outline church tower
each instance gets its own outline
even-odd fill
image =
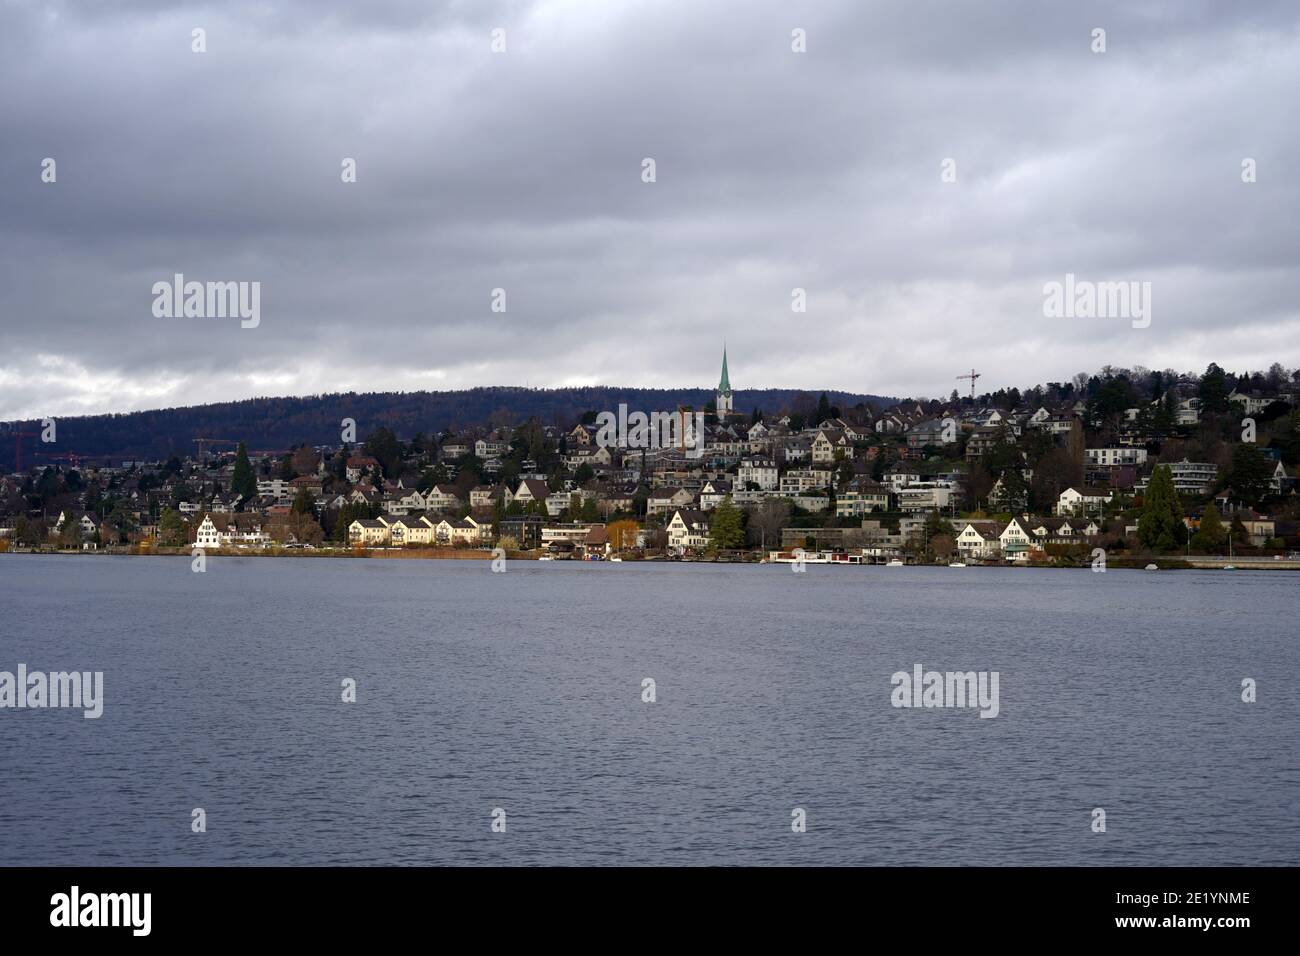
[[[729,380],[726,350],[724,345],[721,376],[717,391],[715,407],[718,418],[722,419],[733,412],[733,402],[732,391]]]

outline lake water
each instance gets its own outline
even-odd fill
[[[0,864],[1300,864],[1299,576],[1287,573],[832,567],[624,564],[513,562],[499,575],[486,562],[210,558],[205,574],[191,573],[189,559],[0,555],[0,669],[104,671],[104,716],[85,720],[80,710],[0,710]],[[914,668],[999,672],[999,716],[983,720],[975,709],[891,707],[891,674]],[[1258,681],[1257,702],[1241,702],[1244,677]],[[193,808],[206,810],[207,833],[191,833]],[[343,678],[357,681],[357,703],[341,701]],[[806,811],[807,833],[791,832],[792,809]],[[1092,833],[1093,808],[1106,810],[1106,833]],[[505,810],[506,833],[491,832],[493,809]],[[642,679],[655,680],[656,702],[642,702]]]

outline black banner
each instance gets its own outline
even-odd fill
[[[730,936],[760,938],[778,924],[820,932],[842,929],[874,939],[929,939],[932,932],[961,947],[1050,933],[1061,938],[1131,937],[1140,945],[1198,939],[1229,946],[1257,931],[1283,930],[1282,904],[1295,872],[1284,869],[1099,868],[1095,869],[964,868],[758,869],[720,868],[661,869],[183,868],[0,869],[0,911],[6,941],[75,936],[76,942],[215,942],[247,939],[340,942],[397,939],[432,928],[496,931],[504,926],[586,932],[604,924],[636,935],[689,918]]]

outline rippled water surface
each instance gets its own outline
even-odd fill
[[[512,562],[504,575],[482,562],[214,558],[200,575],[183,559],[0,555],[0,670],[103,670],[105,707],[98,721],[71,711],[0,709],[0,864],[635,864],[1300,864],[1300,626],[1300,576],[1287,573],[820,567],[602,564]],[[891,708],[890,675],[920,662],[926,669],[999,671],[1000,716],[981,720],[975,710]],[[1258,702],[1241,702],[1242,678],[1258,681]],[[192,808],[205,808],[208,832],[191,833]],[[357,680],[358,702],[341,702],[342,679]],[[1091,833],[1092,808],[1106,809],[1107,832]],[[807,810],[807,833],[790,831],[794,807]],[[506,810],[506,833],[490,832],[492,809]],[[643,678],[655,679],[657,702],[641,702]]]

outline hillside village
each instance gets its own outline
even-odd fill
[[[158,461],[125,461],[91,467],[69,460],[0,477],[0,549],[157,550],[489,549],[565,558],[726,556],[735,559],[804,550],[923,562],[1079,563],[1093,547],[1134,554],[1282,554],[1300,547],[1295,479],[1300,457],[1300,373],[1275,365],[1266,372],[1233,375],[1213,365],[1200,375],[1110,367],[1063,382],[975,395],[973,370],[968,395],[903,401],[890,407],[835,407],[826,398],[768,412],[736,409],[725,354],[714,401],[706,408],[661,410],[684,421],[702,411],[703,428],[666,443],[644,435],[610,442],[596,409],[563,426],[530,419],[435,434],[398,435],[380,426],[354,442],[266,451],[210,444]]]

